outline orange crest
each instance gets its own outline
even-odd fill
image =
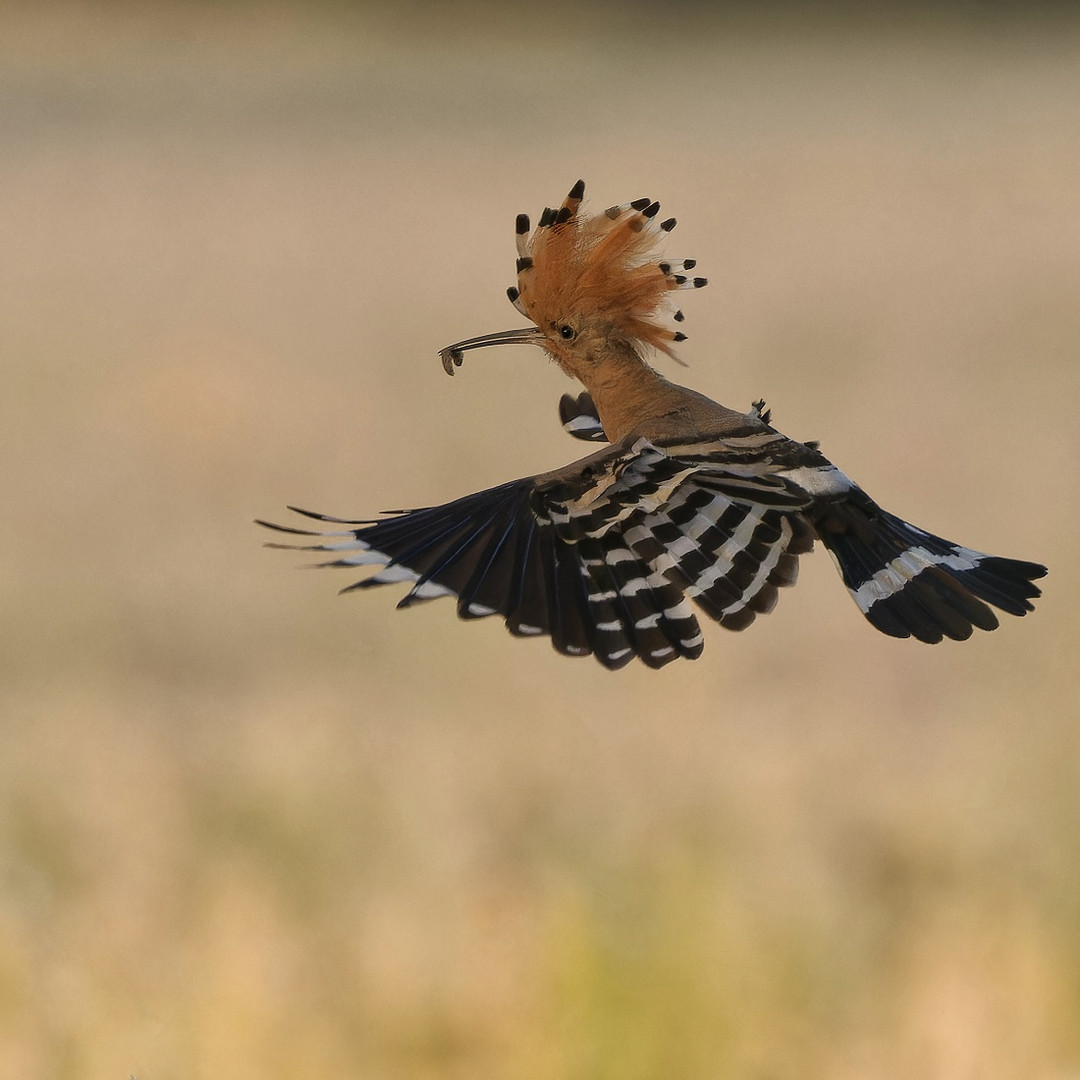
[[[673,261],[660,258],[658,248],[663,235],[675,227],[675,218],[656,223],[660,205],[646,198],[612,207],[596,215],[579,213],[586,185],[579,180],[558,210],[546,208],[530,237],[528,216],[519,214],[516,222],[518,286],[507,291],[516,308],[544,331],[559,330],[561,324],[602,326],[612,336],[653,347],[675,358],[671,345],[687,337],[662,322],[671,306],[667,294],[673,290],[704,287],[707,279],[690,277],[685,274],[697,264],[692,259]],[[682,311],[673,311],[674,321],[682,322]]]

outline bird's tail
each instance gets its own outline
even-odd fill
[[[879,508],[859,490],[854,497],[829,505],[815,522],[819,536],[833,558],[854,600],[871,624],[887,635],[937,644],[945,636],[959,641],[970,637],[973,628],[995,630],[999,621],[989,605],[1019,617],[1034,609],[1031,601],[1042,593],[1033,581],[1044,576],[1048,570],[1038,563],[991,556],[930,534]]]

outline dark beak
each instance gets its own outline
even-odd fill
[[[542,332],[535,325],[530,327],[494,333],[465,340],[446,347],[439,352],[444,369],[448,375],[453,375],[455,366],[460,367],[463,362],[463,353],[469,350],[498,345],[513,344],[540,344],[543,338]]]

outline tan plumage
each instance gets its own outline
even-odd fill
[[[691,258],[676,262],[659,257],[660,240],[676,226],[674,218],[657,223],[659,204],[646,198],[612,207],[592,216],[580,212],[585,184],[579,180],[558,211],[547,207],[530,236],[528,216],[517,216],[518,285],[507,291],[516,308],[533,321],[534,327],[471,339],[442,350],[443,366],[451,375],[466,350],[500,344],[537,344],[547,351],[565,372],[587,386],[609,440],[617,441],[632,433],[663,438],[689,429],[736,430],[745,426],[746,417],[685,388],[671,384],[645,362],[644,355],[655,348],[677,360],[672,345],[687,337],[667,324],[683,318],[669,298],[672,291],[705,287],[707,279],[684,274],[697,264]]]
[[[652,222],[659,204],[653,203],[643,208],[617,207],[604,214],[584,215],[568,200],[551,225],[538,227],[525,247],[525,260],[517,279],[522,310],[538,327],[558,329],[563,323],[576,328],[586,325],[601,325],[610,339],[643,344],[673,355],[671,343],[677,340],[676,331],[661,321],[675,313],[667,298],[677,284],[671,273],[664,273],[656,256],[661,232]],[[556,357],[565,357],[570,350],[558,349]]]

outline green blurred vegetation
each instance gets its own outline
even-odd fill
[[[26,1077],[500,1079],[1062,1078],[1080,1071],[1080,731],[1075,686],[1078,373],[1080,40],[1074,20],[987,5],[799,13],[789,7],[256,5],[7,4],[0,13],[0,425],[0,1075]],[[965,543],[1051,565],[1037,614],[962,644],[927,648],[874,636],[819,553],[775,612],[741,636],[711,631],[701,662],[613,675],[485,623],[459,624],[445,602],[395,614],[391,590],[336,599],[337,573],[299,573],[248,524],[288,502],[346,515],[435,501],[567,461],[578,451],[556,426],[555,401],[569,385],[533,355],[476,355],[450,383],[435,354],[446,342],[516,324],[501,292],[511,279],[513,214],[551,203],[581,174],[600,205],[651,193],[681,220],[672,255],[697,257],[711,288],[687,301],[686,383],[736,406],[765,395],[781,428],[823,447],[890,509]]]

